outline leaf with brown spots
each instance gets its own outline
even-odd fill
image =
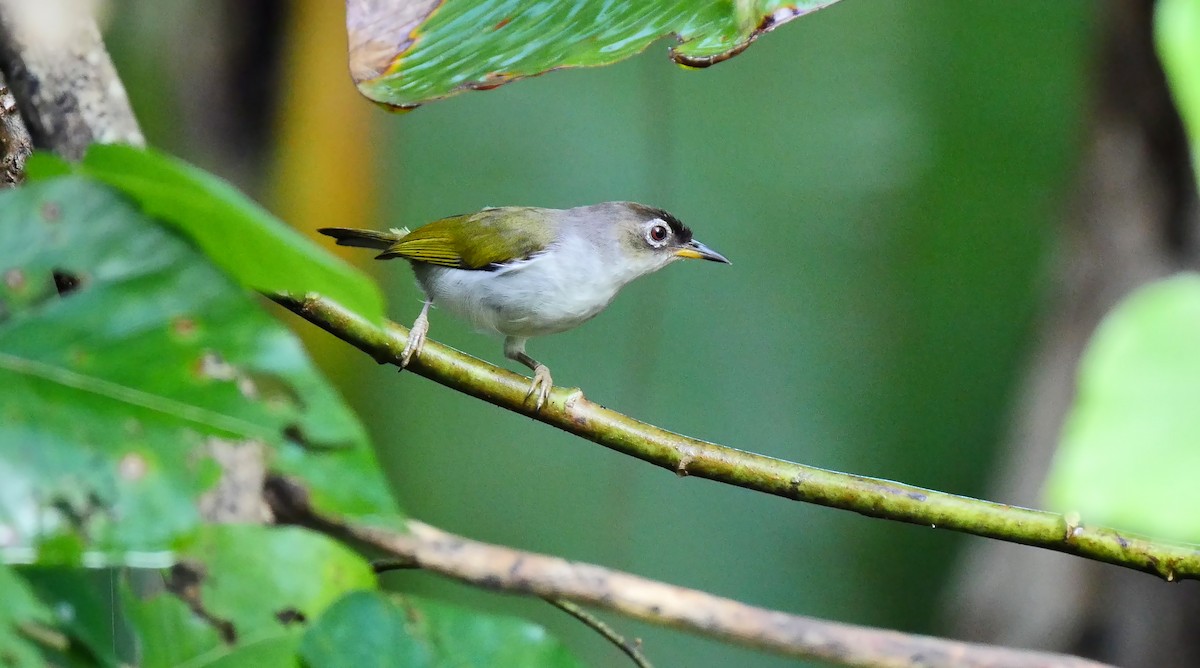
[[[255,499],[267,470],[283,472],[306,482],[320,501],[350,514],[393,515],[398,513],[358,420],[313,368],[296,339],[263,311],[251,296],[176,233],[153,220],[108,187],[77,177],[66,177],[0,193],[0,277],[0,403],[0,559],[19,563],[39,560],[39,549],[58,544],[81,545],[84,562],[160,565],[171,561],[171,549],[209,517],[255,521],[268,519]]]

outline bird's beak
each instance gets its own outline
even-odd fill
[[[700,259],[718,262],[726,264],[732,264],[729,260],[719,253],[709,248],[696,240],[692,240],[687,244],[676,251],[675,255],[682,258],[695,259]]]

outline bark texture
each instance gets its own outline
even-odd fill
[[[91,143],[126,143],[142,145],[144,141],[121,82],[103,44],[88,3],[81,0],[0,0],[0,70],[7,81],[35,148],[50,149],[68,159],[79,159]]]
[[[31,139],[22,119],[16,108],[16,101],[6,86],[3,77],[0,75],[0,188],[16,185],[22,180],[24,163],[32,151]]]

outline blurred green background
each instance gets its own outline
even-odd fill
[[[590,399],[669,429],[785,459],[971,495],[982,494],[1021,368],[1085,126],[1098,4],[1083,0],[929,0],[913,3],[848,0],[782,27],[740,56],[708,70],[688,73],[668,63],[664,43],[613,67],[557,72],[483,93],[468,93],[397,117],[357,97],[346,73],[341,5],[324,0],[279,3],[117,0],[110,6],[109,41],[151,141],[232,179],[299,227],[410,225],[491,205],[571,206],[612,199],[632,199],[664,207],[692,226],[701,240],[732,258],[733,267],[683,263],[633,285],[602,315],[579,330],[532,342],[529,353],[550,365],[559,384],[583,387]],[[314,353],[367,421],[404,508],[419,519],[476,538],[588,561],[786,611],[910,631],[934,632],[943,583],[965,538],[809,506],[670,474],[350,353],[325,335],[308,334]],[[396,587],[524,616],[545,623],[595,666],[623,660],[594,634],[544,603],[483,593],[418,573],[387,576]],[[648,655],[662,665],[792,665],[781,659],[614,618],[619,630],[644,638]],[[409,323],[419,310],[420,293],[403,263],[369,266],[388,290],[392,318]],[[503,362],[500,344],[434,311],[431,337],[495,362]],[[249,14],[272,31],[227,30]],[[254,55],[284,53],[276,63]]]

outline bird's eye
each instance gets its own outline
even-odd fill
[[[661,242],[666,239],[669,233],[668,229],[662,225],[656,225],[651,228],[648,235],[650,240],[654,242]]]

